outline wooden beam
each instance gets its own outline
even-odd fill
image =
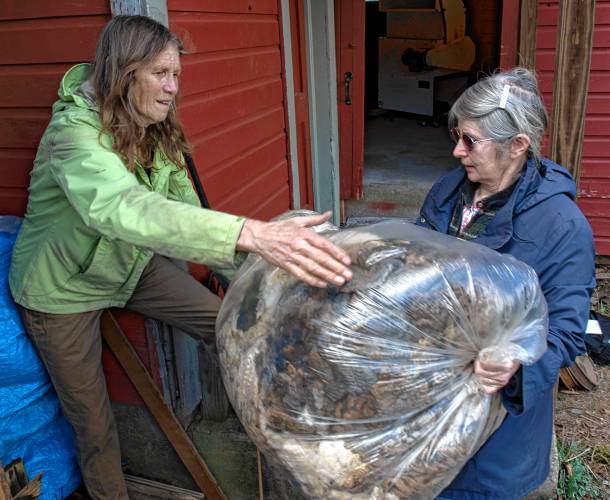
[[[167,0],[110,0],[111,11],[113,16],[120,15],[140,15],[150,17],[167,27],[168,27],[168,19]]]
[[[167,500],[202,500],[206,497],[202,493],[138,477],[125,474],[124,476],[129,496],[133,500],[141,497],[146,498],[157,498]]]
[[[142,362],[111,312],[105,310],[101,319],[101,329],[103,337],[127,374],[153,416],[165,434],[180,458],[207,499],[214,500],[227,500],[203,459],[180,424],[177,418],[167,404]]]
[[[559,20],[557,36],[557,50],[555,66],[550,145],[550,158],[570,170],[576,182],[579,180],[587,96],[588,88],[594,21],[595,0],[561,0],[559,7]]]
[[[536,66],[536,39],[537,17],[537,0],[521,0],[519,29],[518,50],[518,64],[529,69],[534,70]]]

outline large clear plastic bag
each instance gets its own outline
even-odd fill
[[[473,362],[479,356],[500,361],[515,359],[527,365],[535,362],[546,349],[547,308],[534,271],[523,263],[479,245],[469,243],[404,222],[394,221],[341,231],[326,223],[321,231],[351,255],[354,279],[342,286],[317,289],[304,284],[251,254],[229,288],[217,321],[217,339],[225,385],[231,401],[245,429],[268,458],[279,463],[290,472],[306,496],[317,499],[431,499],[443,490],[506,416],[499,395],[485,395],[473,373]]]

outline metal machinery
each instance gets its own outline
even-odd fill
[[[438,123],[439,103],[451,104],[467,86],[468,72],[475,59],[475,44],[465,33],[465,9],[462,0],[380,0],[380,11],[386,12],[387,36],[379,39],[379,81],[378,108],[413,113],[432,118],[432,123]]]

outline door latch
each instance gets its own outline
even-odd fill
[[[353,77],[352,72],[346,72],[344,75],[344,92],[345,96],[344,99],[344,103],[347,105],[351,105],[352,103],[350,95],[350,86],[353,79]]]

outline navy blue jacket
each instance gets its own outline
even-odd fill
[[[507,204],[501,208],[483,232],[473,241],[514,257],[530,265],[537,273],[549,310],[548,350],[536,364],[521,368],[502,392],[503,402],[508,414],[504,422],[467,464],[441,496],[456,499],[516,499],[536,489],[548,475],[553,419],[552,401],[554,384],[557,380],[560,367],[572,364],[576,356],[585,352],[584,334],[590,306],[590,297],[595,284],[594,273],[594,246],[591,228],[574,201],[576,189],[569,171],[546,159],[541,159],[541,169],[530,159]],[[433,185],[422,207],[417,224],[443,233],[447,231],[466,176],[464,169],[460,167],[448,173]]]

